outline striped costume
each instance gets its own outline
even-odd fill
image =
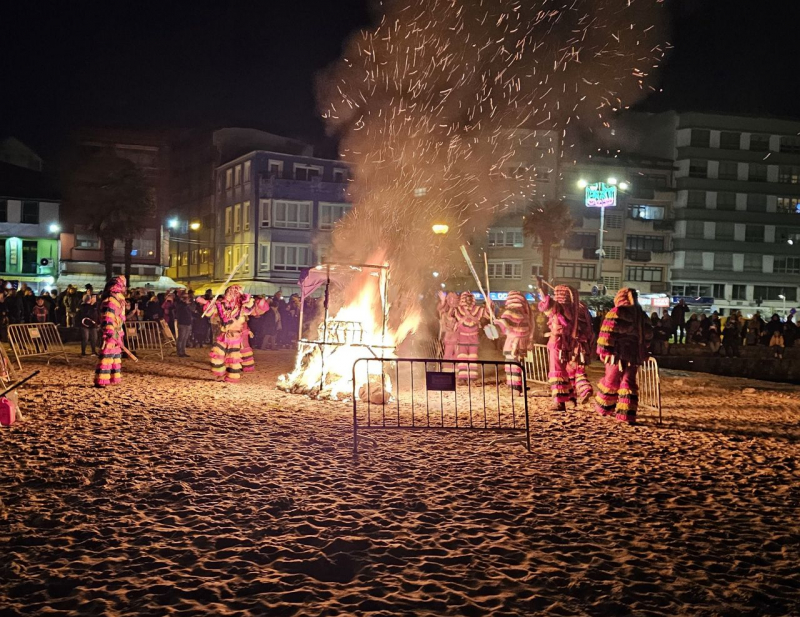
[[[110,280],[104,291],[100,309],[100,333],[102,337],[102,343],[96,368],[94,382],[96,387],[104,387],[111,384],[117,384],[121,382],[121,364],[123,332],[125,320],[125,305],[126,280],[124,276],[118,276]]]
[[[501,316],[494,322],[506,337],[503,350],[505,359],[511,361],[522,362],[528,350],[532,331],[531,311],[525,296],[520,291],[512,291],[508,293]],[[519,391],[523,391],[522,372],[520,367],[509,363],[505,368],[507,383]]]
[[[445,296],[443,292],[440,295],[440,300],[438,308],[440,323],[440,330],[439,334],[443,347],[443,359],[453,361],[457,360],[458,333],[457,330],[457,323],[454,312],[459,302],[459,298],[457,294],[453,292],[449,292]]]
[[[547,346],[549,350],[549,379],[553,401],[552,410],[565,411],[567,402],[582,403],[590,399],[593,393],[592,387],[586,375],[586,366],[589,362],[593,337],[591,318],[585,305],[580,302],[578,291],[570,286],[560,285],[554,289],[554,298],[545,295],[539,306],[540,311],[547,316],[550,334]]]
[[[614,302],[615,306],[606,315],[598,336],[597,353],[606,366],[604,376],[598,385],[598,393],[596,397],[596,409],[602,415],[616,414],[616,419],[631,424],[635,423],[638,403],[637,369],[647,359],[647,347],[653,336],[653,331],[651,322],[638,304],[636,291],[625,287],[616,294]]]
[[[451,311],[456,321],[456,331],[458,335],[457,360],[458,358],[457,375],[458,380],[465,381],[477,380],[479,376],[479,366],[468,362],[478,358],[479,335],[482,319],[488,319],[489,315],[487,307],[477,305],[473,295],[469,292],[463,292],[460,297],[458,305]]]
[[[243,372],[250,372],[254,370],[253,353],[249,343],[250,331],[247,325],[247,317],[261,314],[269,308],[269,302],[265,299],[258,300],[244,293],[240,285],[231,285],[226,291],[223,297],[215,301],[213,308],[209,307],[210,302],[200,297],[196,301],[205,307],[204,313],[214,312],[219,319],[221,330],[213,345],[209,355],[214,376],[227,382],[236,383],[240,380]]]

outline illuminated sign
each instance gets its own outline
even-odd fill
[[[508,296],[508,292],[491,292],[489,293],[491,301],[496,302],[505,302]],[[475,291],[471,292],[474,297],[476,301],[483,301],[486,299],[482,293]],[[525,295],[527,302],[532,302],[536,301],[535,296],[531,293],[526,293]]]
[[[586,207],[602,208],[615,207],[617,203],[617,187],[613,185],[600,182],[587,185],[585,191],[585,203]]]

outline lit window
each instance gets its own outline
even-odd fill
[[[348,204],[330,203],[320,202],[320,211],[319,228],[323,230],[330,230],[334,228],[335,223],[344,217],[350,210],[352,206]]]
[[[310,245],[305,245],[283,244],[273,243],[273,250],[272,269],[276,271],[297,271],[311,265],[311,250]]]
[[[246,232],[250,229],[250,218],[251,202],[246,200],[243,204],[243,228]]]
[[[234,185],[238,187],[241,183],[242,175],[242,167],[241,165],[237,165],[235,166],[234,175]]]
[[[269,227],[271,218],[270,216],[271,210],[271,203],[269,199],[260,199],[260,228]]]
[[[524,236],[521,228],[492,228],[488,231],[487,238],[488,247],[512,247],[519,248],[524,247]]]
[[[231,170],[230,168],[226,170],[225,175],[226,180],[225,181],[225,185],[226,189],[231,189],[232,185],[232,168]]]
[[[274,227],[297,229],[310,229],[311,225],[311,210],[312,202],[302,201],[273,200],[273,212],[272,223]]]
[[[243,165],[243,172],[244,178],[243,180],[245,183],[250,182],[251,178],[251,161],[245,161]]]
[[[233,224],[234,232],[239,232],[241,228],[241,204],[235,204],[234,207]]]
[[[522,263],[515,261],[490,261],[488,263],[488,272],[489,278],[500,279],[506,279],[517,280],[521,279],[522,273]]]
[[[225,231],[226,235],[230,235],[232,231],[232,209],[230,206],[225,209]]]

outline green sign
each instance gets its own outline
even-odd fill
[[[602,208],[615,207],[617,203],[617,186],[600,182],[587,185],[585,196],[585,203],[586,207]]]

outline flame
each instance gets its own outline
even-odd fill
[[[344,400],[359,392],[370,381],[370,395],[384,397],[387,403],[391,398],[392,384],[389,375],[382,370],[382,363],[362,362],[357,365],[354,384],[353,367],[360,358],[393,358],[397,347],[412,333],[416,331],[422,320],[420,310],[416,307],[393,328],[389,316],[391,308],[385,295],[387,271],[354,267],[355,276],[342,292],[345,302],[343,306],[319,324],[315,337],[310,336],[311,341],[300,341],[294,369],[290,374],[279,376],[278,387],[284,391],[304,394],[321,399]]]

